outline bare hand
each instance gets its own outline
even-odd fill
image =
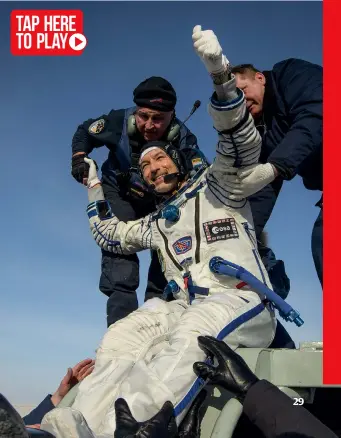
[[[91,374],[94,368],[94,360],[90,359],[85,359],[77,364],[72,368],[68,368],[67,372],[60,384],[58,388],[51,398],[51,402],[56,406],[64,397],[70,390],[72,388],[86,377]]]

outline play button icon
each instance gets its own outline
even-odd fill
[[[70,36],[69,40],[69,44],[72,50],[79,51],[83,50],[86,47],[87,43],[86,37],[82,34],[78,33]]]

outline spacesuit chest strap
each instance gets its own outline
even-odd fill
[[[195,294],[207,296],[209,295],[209,288],[206,288],[193,285],[192,277],[191,277],[190,273],[187,273],[183,275],[184,281],[185,289],[187,289],[189,296],[190,304],[195,298]]]

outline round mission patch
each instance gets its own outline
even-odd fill
[[[103,119],[99,119],[91,124],[89,128],[89,132],[95,134],[99,134],[104,128],[105,124],[105,120]]]

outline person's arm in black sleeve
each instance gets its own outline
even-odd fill
[[[256,425],[262,432],[266,438],[294,437],[301,438],[336,438],[337,436],[333,432],[302,406],[297,406],[293,404],[293,400],[279,389],[266,380],[261,380],[251,386],[244,399],[243,410],[252,423]]]
[[[31,425],[40,424],[44,416],[53,409],[55,408],[55,407],[51,400],[52,395],[48,395],[39,405],[28,414],[22,418],[26,426],[27,425]]]
[[[248,199],[251,207],[254,223],[254,227],[257,238],[258,239],[265,226],[271,215],[278,198],[278,196],[283,184],[282,178],[278,177],[271,183],[266,186],[258,192],[252,195]]]
[[[323,118],[322,114],[323,84],[323,72],[322,67],[302,60],[295,59],[291,59],[274,66],[273,73],[278,90],[284,102],[289,120],[290,126],[289,130],[285,136],[268,158],[268,162],[275,166],[278,172],[284,179],[289,180],[295,176],[299,167],[309,155],[322,145],[322,126]]]
[[[87,180],[89,168],[88,164],[84,162],[84,157],[86,157],[91,153],[94,148],[100,147],[104,145],[103,141],[101,141],[89,133],[89,129],[93,124],[97,122],[99,128],[102,126],[100,125],[106,116],[102,116],[96,119],[90,119],[79,125],[73,137],[72,142],[72,150],[71,173],[75,180],[80,183],[85,184],[87,183]]]
[[[257,426],[266,438],[280,438],[284,437],[301,438],[337,438],[335,434],[302,406],[294,406],[292,399],[268,381],[258,379],[256,375],[250,370],[244,359],[223,342],[209,336],[198,336],[199,346],[206,354],[210,358],[214,357],[218,363],[216,367],[212,365],[212,361],[206,362],[196,362],[193,366],[194,372],[207,383],[221,387],[233,394],[243,405],[244,412],[253,424]]]
[[[72,167],[71,174],[78,182],[86,185],[88,176],[89,166],[85,163],[84,158],[88,156],[94,149],[104,146],[108,140],[108,130],[109,132],[109,137],[113,138],[117,132],[120,137],[122,130],[122,124],[124,116],[124,111],[120,110],[111,110],[108,115],[105,114],[95,119],[90,119],[79,125],[72,139]]]
[[[94,119],[89,119],[78,126],[72,140],[72,155],[83,153],[87,155],[91,153],[93,149],[98,148],[104,146],[105,142],[99,138],[101,137],[96,137],[96,134],[90,132],[90,127],[93,126],[95,131],[97,121],[98,135],[105,129],[109,119],[114,117],[116,111],[112,110],[108,115],[105,114],[101,116]]]

